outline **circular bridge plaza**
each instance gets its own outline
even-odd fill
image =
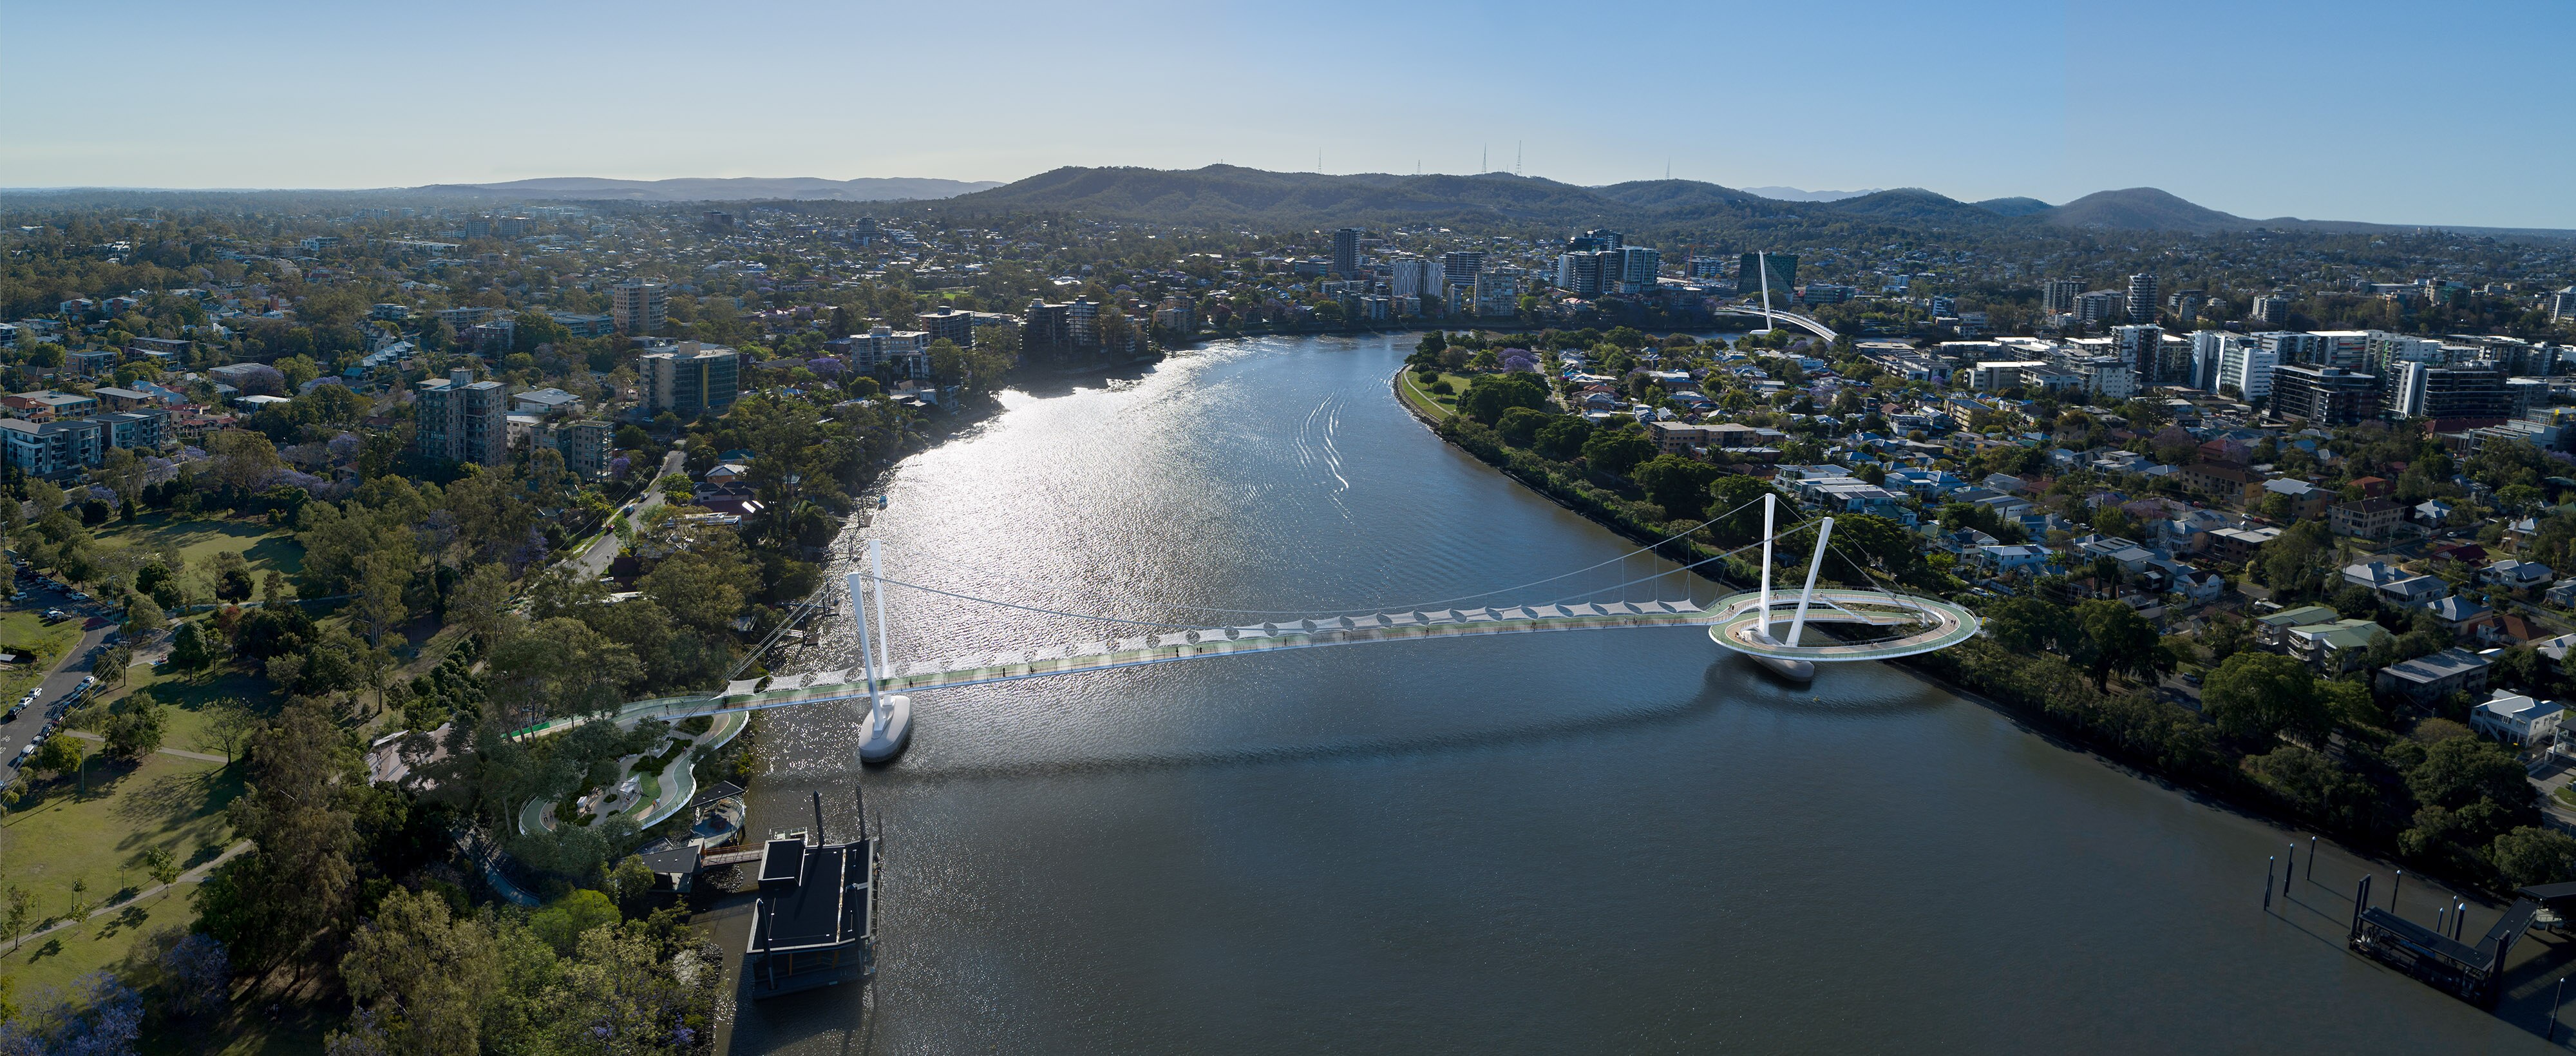
[[[1900,633],[1872,640],[1813,645],[1781,642],[1794,618],[1798,594],[1785,591],[1772,596],[1769,633],[1763,632],[1760,591],[1741,592],[1719,600],[1709,611],[1709,636],[1717,644],[1752,656],[1783,661],[1835,662],[1891,659],[1935,651],[1964,641],[1978,633],[1977,616],[1960,606],[1936,599],[1866,590],[1818,588],[1804,617],[1807,623],[1852,625],[1892,629]]]

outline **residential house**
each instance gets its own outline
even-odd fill
[[[2383,668],[2375,676],[2374,685],[2380,692],[2402,694],[2420,705],[2459,692],[2478,693],[2486,689],[2492,665],[2489,660],[2465,649],[2454,647],[2436,653]]]
[[[2235,528],[2214,530],[2208,533],[2208,552],[2213,559],[2226,564],[2239,565],[2250,560],[2258,548],[2279,536],[2280,528]]]
[[[2037,574],[2045,572],[2052,553],[2045,547],[2031,544],[2011,545],[1981,545],[1968,552],[1977,565],[1996,575],[2022,571],[2028,571]]]
[[[1654,439],[1659,453],[1687,455],[1695,448],[1711,446],[1712,436],[1709,427],[1675,421],[1657,421],[1646,424],[1648,435]]]
[[[2118,536],[2088,535],[2072,540],[2071,544],[2087,561],[2106,558],[2116,563],[2124,573],[2134,575],[2144,570],[2156,556],[2133,541]]]
[[[2289,628],[2284,636],[2284,648],[2328,676],[2339,675],[2361,666],[2372,643],[2382,636],[2393,637],[2387,630],[2373,621],[2358,619],[2340,619],[2329,622]]]
[[[2373,561],[2344,566],[2341,572],[2341,578],[2346,584],[2368,587],[2375,590],[2386,584],[2405,578],[2411,574],[2398,567],[2381,561]]]
[[[2403,520],[2406,508],[2404,504],[2389,498],[2367,498],[2358,501],[2336,504],[2329,509],[2329,524],[2334,534],[2373,539],[2386,539]]]
[[[2251,503],[2260,492],[2265,478],[2243,465],[2230,462],[2202,461],[2182,468],[2178,475],[2187,488],[2233,503]]]
[[[582,402],[579,397],[558,388],[546,388],[515,393],[512,397],[514,403],[513,412],[548,417],[560,414],[579,414],[582,408]]]
[[[2479,581],[2517,591],[2532,589],[2550,582],[2553,572],[2547,566],[2532,562],[2508,558],[2492,562],[2478,573]]]
[[[2251,629],[2258,644],[2276,648],[2284,646],[2290,628],[2327,623],[2340,619],[2340,613],[2325,606],[2303,606],[2252,617]]]
[[[2544,595],[2544,599],[2548,605],[2560,607],[2576,607],[2576,576],[2554,582]]]
[[[2434,575],[2408,575],[2380,585],[2376,588],[2380,596],[2392,604],[2410,607],[2426,606],[2449,595],[2452,589],[2448,581]]]
[[[2466,634],[2486,623],[2492,615],[2492,610],[2470,599],[2454,595],[2437,599],[2424,607],[2456,635]]]
[[[2307,481],[2288,478],[2279,478],[2263,482],[2263,496],[2257,501],[2268,504],[2271,496],[2284,496],[2287,500],[2287,518],[2294,520],[2307,520],[2323,515],[2333,494]]]
[[[2540,744],[2554,740],[2564,716],[2564,707],[2556,701],[2537,700],[2529,696],[2499,689],[2471,712],[2471,725],[2473,729],[2511,744],[2526,745]]]

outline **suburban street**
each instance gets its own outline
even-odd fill
[[[660,489],[664,479],[671,475],[681,473],[685,464],[685,451],[675,448],[666,455],[654,480],[645,490],[645,494],[621,507],[616,515],[631,524],[665,502],[665,493]],[[569,559],[568,563],[581,571],[584,579],[594,579],[605,574],[619,552],[620,539],[614,530],[602,534],[580,553]]]
[[[0,723],[0,786],[17,779],[20,749],[62,715],[69,692],[92,672],[92,659],[109,634],[115,631],[118,624],[93,602],[74,602],[60,589],[42,581],[29,581],[29,598],[18,606],[38,612],[59,607],[87,624],[78,642],[58,659],[41,683],[43,696],[15,719]],[[1,707],[15,701],[0,701]]]

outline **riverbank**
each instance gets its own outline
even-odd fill
[[[2100,689],[2064,659],[2047,654],[2024,656],[2006,653],[1981,637],[1947,651],[1892,661],[1908,674],[1966,697],[2048,734],[2053,741],[2207,797],[2227,808],[2289,828],[2330,837],[2358,854],[2403,863],[2408,870],[2434,875],[2459,887],[2506,899],[2515,885],[2480,855],[2484,848],[2435,843],[2427,853],[2409,853],[2402,840],[2407,824],[2341,801],[2351,793],[2335,788],[2314,807],[2296,801],[2248,767],[2278,756],[2317,753],[2285,744],[2266,756],[2252,756],[2226,740],[2197,713],[2144,692]],[[1390,382],[1400,405],[1444,441],[1550,501],[1676,562],[1690,566],[1717,553],[1688,539],[1670,539],[1681,525],[1640,517],[1631,504],[1571,482],[1534,456],[1503,445],[1491,430],[1462,417],[1433,417],[1405,392],[1410,380],[1401,367]],[[1728,561],[1692,569],[1709,581],[1740,588],[1750,581]],[[2366,775],[2403,789],[2402,774]]]

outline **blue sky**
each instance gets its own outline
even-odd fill
[[[58,3],[0,0],[12,54],[0,67],[0,186],[376,187],[553,176],[916,176],[1009,180],[1069,164],[1184,168],[1219,162],[1327,172],[1463,172],[1511,168],[1517,142],[1525,173],[1589,185],[1672,175],[1739,186],[1924,187],[1964,199],[2020,194],[2061,202],[2096,190],[2151,185],[2238,215],[2576,228],[2576,139],[2563,131],[2576,85],[2562,52],[2576,36],[2576,3],[2051,3],[1376,3],[1224,4],[908,3]]]

